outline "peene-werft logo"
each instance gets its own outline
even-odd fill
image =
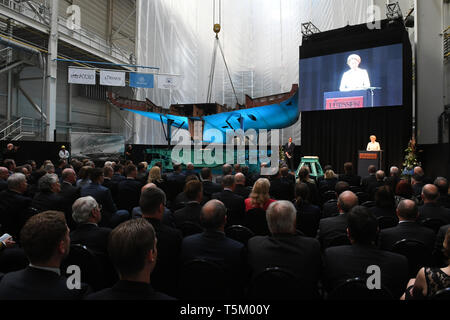
[[[66,12],[67,16],[66,26],[69,30],[76,31],[81,29],[81,10],[79,6],[77,5],[71,5],[67,8]]]

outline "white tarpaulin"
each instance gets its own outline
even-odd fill
[[[162,75],[158,75],[156,76],[158,85],[158,89],[178,89],[180,86],[181,80],[179,76]]]
[[[102,70],[101,72],[100,70],[100,84],[106,86],[111,86],[124,87],[125,85],[125,72],[106,71]]]
[[[222,29],[219,36],[240,104],[244,102],[245,93],[254,98],[290,91],[292,84],[299,83],[299,49],[302,39],[301,24],[311,21],[322,31],[363,23],[369,21],[368,7],[373,4],[372,0],[222,0]],[[140,100],[150,99],[155,103],[166,108],[175,103],[207,103],[207,95],[215,35],[213,31],[213,0],[137,0],[138,33],[137,64],[159,67],[161,73],[183,75],[183,81],[179,88],[173,90],[149,89],[139,89],[136,97]],[[217,58],[212,98],[219,104],[235,105],[235,99],[220,53]],[[136,116],[136,143],[149,144],[164,144],[164,134],[159,122]],[[300,119],[297,124],[282,131],[281,138],[285,143],[291,135],[297,145],[301,144]]]
[[[89,69],[69,68],[68,71],[68,83],[76,84],[91,85],[95,85],[96,83],[96,71],[94,70]]]

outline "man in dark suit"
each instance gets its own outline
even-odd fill
[[[285,156],[290,170],[295,171],[296,171],[296,169],[294,165],[295,147],[296,147],[293,141],[292,136],[291,138],[290,136],[289,141],[284,147]]]
[[[448,180],[443,177],[439,177],[435,179],[434,184],[438,189],[439,190],[439,194],[438,205],[442,206],[449,209],[450,207],[450,197],[448,193],[449,185]]]
[[[354,207],[358,205],[358,198],[353,192],[349,191],[345,191],[339,196],[338,203],[339,215],[335,217],[326,218],[321,220],[319,225],[319,229],[317,234],[319,240],[321,244],[322,250],[334,245],[339,245],[343,244],[340,240],[346,236],[347,224],[347,220],[348,212]]]
[[[351,186],[355,186],[359,187],[361,183],[361,177],[358,176],[353,173],[353,164],[350,162],[348,162],[344,164],[344,174],[340,175],[339,176],[339,181],[346,181]]]
[[[216,263],[222,267],[226,274],[233,292],[238,294],[242,288],[246,273],[245,264],[244,247],[241,243],[225,237],[224,229],[226,224],[226,208],[224,204],[217,200],[211,200],[203,207],[200,220],[205,232],[187,237],[183,239],[181,251],[181,262],[184,263],[196,259],[205,259]]]
[[[269,192],[272,198],[278,200],[283,200],[292,201],[294,198],[294,185],[293,181],[289,177],[289,168],[283,166],[279,171],[275,179],[272,180],[270,186],[270,190]]]
[[[0,192],[5,190],[8,188],[7,184],[7,180],[9,176],[9,174],[8,169],[4,167],[0,167]]]
[[[63,199],[60,194],[61,189],[61,185],[58,176],[55,174],[47,174],[40,178],[38,184],[39,188],[39,192],[34,196],[31,206],[36,209],[40,212],[52,210],[60,211],[64,212],[64,203]]]
[[[166,225],[162,222],[165,209],[166,196],[162,190],[156,187],[144,189],[141,195],[140,200],[140,206],[142,213],[142,217],[152,224],[155,230],[157,241],[158,261],[152,275],[153,279],[152,284],[156,290],[163,292],[170,295],[176,295],[178,275],[178,268],[179,256],[181,247],[182,235],[180,231]]]
[[[205,198],[209,200],[211,199],[213,194],[217,193],[222,191],[222,186],[219,184],[212,181],[212,174],[211,169],[206,167],[201,170],[201,175],[203,182],[202,181],[203,187],[203,194]]]
[[[22,229],[21,236],[22,245],[30,262],[30,266],[23,270],[10,273],[4,276],[0,283],[0,300],[77,300],[82,298],[89,290],[87,286],[82,284],[80,289],[70,289],[67,284],[67,279],[61,275],[60,265],[62,261],[69,253],[70,243],[69,230],[62,213],[49,211],[39,214],[30,218]]]
[[[239,225],[243,224],[244,219],[245,207],[244,198],[234,193],[235,187],[235,176],[229,175],[224,177],[222,181],[222,185],[224,189],[222,192],[216,193],[211,198],[221,201],[227,209],[227,225],[230,226],[235,225]]]
[[[147,181],[148,176],[148,172],[147,170],[148,164],[145,162],[140,162],[137,167],[137,173],[136,180],[138,180],[143,186]]]
[[[403,239],[412,240],[416,240],[424,243],[428,250],[431,257],[431,255],[435,241],[435,234],[431,229],[421,226],[416,222],[418,215],[418,209],[416,203],[411,200],[402,200],[397,207],[397,215],[399,219],[399,224],[395,227],[381,230],[378,243],[380,249],[391,251],[395,243]]]
[[[422,191],[422,190],[425,185],[424,180],[424,176],[420,174],[415,174],[412,176],[411,183],[413,188],[414,194],[417,198],[420,198]]]
[[[173,201],[179,193],[183,192],[183,189],[185,184],[186,176],[182,174],[182,167],[180,164],[177,164],[173,165],[173,172],[167,176],[167,180],[168,188],[169,191],[167,195],[169,200]]]
[[[384,171],[380,170],[378,172],[377,170],[375,177],[376,177],[376,181],[375,182],[371,182],[368,187],[368,191],[367,191],[372,202],[375,198],[375,194],[379,187],[386,185],[384,181],[385,175]]]
[[[398,167],[394,166],[393,165],[390,169],[390,176],[386,179],[385,184],[390,186],[392,192],[395,192],[396,188],[397,185],[400,180],[400,171]]]
[[[192,180],[187,183],[185,188],[185,192],[188,202],[184,208],[175,211],[174,216],[174,221],[177,228],[181,228],[184,222],[190,222],[196,224],[200,224],[200,216],[202,208],[201,204],[203,196],[202,183],[198,181]]]
[[[235,181],[236,187],[235,185],[234,193],[244,198],[244,200],[248,198],[251,192],[252,187],[247,187],[246,184],[246,178],[244,174],[242,173],[237,173],[235,176]]]
[[[103,180],[103,170],[99,168],[94,168],[91,173],[91,183],[81,189],[80,195],[81,197],[92,196],[102,208],[102,220],[99,224],[103,227],[109,227],[113,228],[122,222],[126,220],[129,216],[129,212],[125,210],[118,210],[112,198],[110,190],[102,186]]]
[[[295,187],[295,205],[297,212],[297,230],[301,231],[306,236],[315,238],[317,235],[317,231],[319,227],[319,223],[321,218],[321,212],[319,207],[310,204],[308,200],[309,198],[309,190],[308,186],[304,183],[297,183]]]
[[[359,277],[364,279],[373,274],[367,268],[371,266],[376,266],[380,268],[381,286],[387,288],[393,296],[393,298],[398,300],[404,293],[408,279],[406,270],[408,270],[408,263],[406,257],[396,254],[378,249],[375,245],[378,229],[378,224],[375,216],[368,211],[366,207],[357,206],[348,213],[348,236],[352,245],[339,246],[326,249],[324,255],[324,285],[327,291],[331,292],[336,288],[347,280],[352,278]]]
[[[331,217],[338,215],[339,215],[339,209],[337,206],[337,200],[342,193],[350,190],[350,187],[348,183],[344,181],[340,181],[336,183],[335,189],[336,199],[333,199],[326,202],[323,206],[322,218],[326,218]]]
[[[108,251],[112,262],[119,273],[120,277],[120,281],[111,288],[102,290],[87,297],[88,300],[172,300],[174,299],[162,293],[155,291],[151,284],[151,275],[157,261],[157,242],[154,229],[152,225],[144,219],[133,219],[122,224],[112,231],[108,247]]]
[[[111,179],[112,182],[114,183],[118,183],[126,179],[126,178],[123,174],[124,168],[122,164],[116,164],[114,167],[114,173]]]
[[[8,179],[8,189],[0,193],[0,223],[2,226],[2,231],[11,235],[14,239],[19,240],[20,236],[20,231],[29,217],[31,216],[31,212],[28,209],[31,204],[32,200],[31,198],[24,196],[28,186],[25,175],[19,173],[11,175]]]
[[[438,232],[436,238],[435,244],[433,252],[434,264],[435,266],[444,267],[448,265],[447,261],[448,257],[445,257],[444,253],[443,252],[443,245],[447,231],[450,227],[450,224],[441,227]]]
[[[430,184],[428,184],[423,187],[421,196],[424,203],[419,209],[419,216],[418,220],[422,221],[429,218],[442,220],[442,222],[446,224],[450,223],[450,209],[438,206],[437,201],[439,196],[439,192],[437,186]]]
[[[132,212],[133,208],[139,205],[140,193],[143,185],[140,181],[136,180],[137,173],[137,169],[135,165],[130,165],[126,167],[125,173],[127,178],[118,184],[118,195],[119,197],[117,205],[119,209],[123,210],[127,210],[128,212]]]
[[[114,170],[112,166],[106,166],[103,168],[104,180],[102,185],[107,188],[111,190],[115,184],[112,180],[114,174]]]
[[[76,226],[73,220],[72,215],[72,206],[76,199],[80,197],[81,188],[75,186],[77,178],[75,171],[71,168],[67,168],[62,171],[62,179],[61,190],[60,195],[63,200],[63,205],[67,223],[70,229],[73,230]]]
[[[200,181],[200,177],[199,174],[195,171],[195,167],[194,167],[193,163],[190,162],[186,164],[186,169],[183,173],[186,178],[190,176],[196,176]]]
[[[232,166],[229,164],[224,164],[222,168],[222,176],[217,176],[216,178],[216,182],[219,184],[223,183],[222,182],[223,177],[227,176],[228,175],[232,175],[233,171],[233,166]]]
[[[267,220],[271,236],[257,236],[250,239],[248,243],[248,262],[253,274],[260,272],[269,267],[279,267],[291,271],[298,278],[301,289],[299,293],[300,297],[311,299],[319,297],[318,290],[318,284],[321,272],[321,254],[319,242],[315,239],[310,238],[297,234],[296,229],[296,210],[293,204],[288,201],[279,201],[270,205],[267,211]]]
[[[364,192],[368,193],[368,189],[370,184],[376,182],[377,180],[375,174],[376,176],[376,168],[374,165],[370,165],[368,168],[368,170],[369,176],[365,177],[361,180],[361,186]]]
[[[80,244],[86,246],[87,248],[100,253],[107,253],[107,248],[108,238],[111,232],[110,228],[99,227],[98,224],[102,219],[100,206],[94,198],[90,196],[77,199],[73,205],[73,218],[77,225],[76,229],[70,233],[71,242],[75,244]]]

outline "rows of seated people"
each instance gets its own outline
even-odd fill
[[[420,167],[415,168],[413,178],[401,178],[398,168],[392,166],[389,177],[372,167],[368,168],[368,176],[363,178],[354,175],[351,162],[344,165],[344,174],[336,175],[331,166],[327,166],[324,178],[312,179],[307,167],[301,169],[297,180],[287,167],[281,167],[274,177],[248,173],[248,167],[224,165],[222,175],[214,178],[210,168],[202,168],[198,173],[190,163],[183,172],[181,165],[174,165],[173,172],[163,172],[161,164],[149,169],[146,163],[135,165],[130,161],[123,163],[107,162],[98,168],[92,161],[60,161],[56,167],[48,160],[38,169],[34,160],[18,168],[13,160],[6,160],[0,170],[0,235],[6,233],[12,236],[0,242],[0,299],[90,299],[94,300],[137,299],[352,299],[419,299],[448,297],[450,282],[450,267],[447,259],[450,254],[450,205],[447,179],[440,177],[434,180],[427,178]],[[73,271],[70,266],[80,267],[81,284],[69,289],[67,278]],[[375,291],[368,288],[368,278],[374,281]],[[380,272],[379,281],[372,278],[374,270]]]

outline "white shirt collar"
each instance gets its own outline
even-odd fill
[[[56,268],[43,267],[37,266],[36,266],[30,263],[29,265],[32,269],[33,268],[41,270],[53,272],[59,275],[60,277],[61,273],[60,269]]]

